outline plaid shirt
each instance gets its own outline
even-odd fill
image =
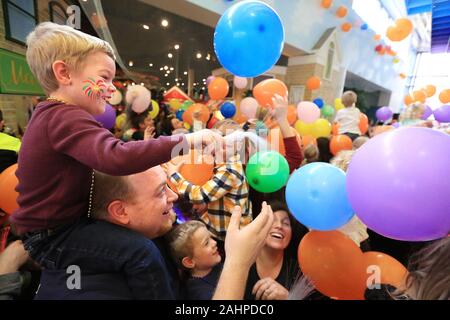
[[[171,183],[176,187],[179,194],[189,198],[193,204],[208,204],[208,209],[200,218],[214,235],[221,240],[225,239],[226,232],[234,206],[240,206],[242,210],[241,227],[249,224],[252,220],[251,203],[248,199],[249,195],[249,188],[246,179],[243,166],[238,155],[229,159],[226,163],[218,165],[214,168],[214,175],[212,179],[207,182],[202,186],[193,185],[182,177],[179,173],[174,173],[170,178]]]

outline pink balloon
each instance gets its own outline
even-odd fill
[[[241,113],[245,115],[247,118],[251,119],[256,117],[257,110],[258,108],[258,104],[257,100],[251,97],[247,97],[242,100],[240,104],[240,109]]]
[[[297,107],[298,119],[304,122],[305,123],[312,123],[319,119],[320,115],[320,110],[317,106],[317,105],[311,102],[307,101],[303,101],[299,103]]]
[[[247,87],[247,82],[248,84],[247,78],[246,78],[235,76],[234,79],[234,86],[239,89],[243,89]]]

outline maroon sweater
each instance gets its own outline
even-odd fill
[[[187,141],[182,136],[162,137],[145,141],[136,141],[125,143],[117,139],[107,130],[102,127],[88,112],[77,106],[51,102],[44,102],[38,105],[26,130],[19,155],[17,175],[19,183],[16,189],[19,194],[18,200],[19,208],[10,218],[18,234],[52,228],[74,221],[78,217],[87,213],[92,169],[111,175],[128,175],[141,172],[170,160],[173,147],[181,142],[187,148]]]

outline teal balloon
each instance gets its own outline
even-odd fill
[[[346,189],[346,175],[344,171],[327,163],[311,163],[295,171],[292,175],[287,184],[285,196],[286,196],[286,202],[290,211],[299,222],[311,229],[322,231],[327,231],[334,230],[348,223],[354,214],[350,204]]]
[[[251,157],[246,168],[246,176],[249,183],[255,190],[264,193],[271,193],[277,191],[287,184],[286,183],[289,178],[289,166],[287,161],[280,153],[273,151],[269,151],[265,152],[258,152]]]
[[[333,117],[334,113],[335,113],[335,109],[331,106],[330,105],[326,105],[321,109],[321,113],[323,117],[328,118]]]

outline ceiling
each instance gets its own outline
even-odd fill
[[[450,52],[449,48],[450,38],[450,0],[405,0],[408,15],[416,15],[431,12],[432,19],[431,32],[431,52],[434,53]]]
[[[146,74],[151,77],[153,85],[169,88],[178,83],[183,90],[187,90],[188,82],[188,77],[185,73],[190,69],[194,70],[194,83],[196,88],[201,89],[204,85],[204,80],[211,75],[213,70],[221,67],[214,52],[213,42],[214,28],[210,26],[188,19],[190,13],[185,13],[183,17],[138,0],[127,0],[125,6],[123,0],[102,0],[101,3],[103,12],[118,53],[126,68],[132,73]],[[287,57],[282,56],[276,65],[287,65]],[[168,26],[163,28],[162,23],[164,19],[168,21]],[[163,69],[166,65],[170,73]],[[179,45],[179,49],[175,50],[175,45]],[[170,53],[173,58],[168,58]]]

